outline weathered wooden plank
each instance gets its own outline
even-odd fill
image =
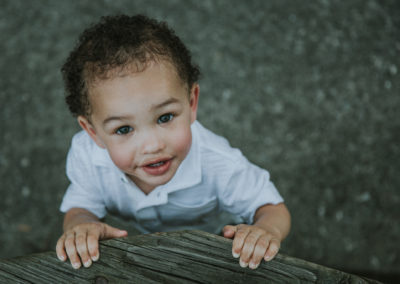
[[[100,242],[101,258],[88,269],[82,268],[78,270],[73,269],[69,263],[59,262],[54,252],[38,254],[0,261],[0,283],[7,283],[148,283],[291,283],[380,283],[376,281],[367,279],[280,254],[271,262],[263,262],[257,270],[242,268],[238,265],[238,260],[233,258],[231,254],[232,241],[218,236],[199,231],[179,231],[181,232],[158,233],[104,241]]]
[[[7,272],[0,270],[0,283],[17,283],[15,284],[24,283],[31,283],[29,282],[11,274]]]
[[[163,234],[152,236],[152,240],[148,243],[142,244],[133,247],[126,243],[125,246],[117,243],[125,240],[114,240],[113,245],[117,246],[124,250],[132,252],[132,257],[137,259],[138,253],[147,256],[157,253],[158,260],[164,261],[168,261],[175,266],[179,275],[186,275],[187,278],[204,283],[212,282],[213,279],[219,279],[222,281],[229,281],[233,283],[242,283],[247,281],[250,276],[253,283],[265,283],[266,280],[282,283],[296,283],[297,280],[303,279],[311,282],[315,282],[315,277],[306,270],[300,270],[296,268],[289,270],[290,267],[284,264],[268,267],[268,274],[265,273],[265,267],[260,267],[256,270],[243,269],[238,266],[238,260],[234,259],[231,254],[231,241],[221,238],[217,244],[214,240],[208,243],[209,247],[203,243],[197,242],[192,239],[193,234],[187,233],[172,238]],[[211,278],[211,282],[206,280]],[[207,274],[205,279],[204,272]],[[153,251],[155,247],[157,251]]]

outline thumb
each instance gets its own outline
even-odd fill
[[[115,238],[124,237],[128,235],[128,232],[125,230],[121,230],[119,229],[106,224],[104,224],[102,239],[108,239]]]
[[[237,226],[227,225],[223,228],[222,233],[223,231],[223,236],[226,238],[233,238],[235,234],[237,231]]]

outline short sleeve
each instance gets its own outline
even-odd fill
[[[254,216],[257,209],[262,206],[268,204],[275,204],[282,203],[283,199],[272,182],[271,183],[269,172],[251,163],[242,155],[236,162],[236,166],[232,172],[225,186],[221,189],[220,196],[220,202],[222,209],[242,218],[249,224],[253,223]]]
[[[101,192],[101,187],[99,183],[95,167],[92,163],[90,144],[82,138],[82,133],[79,133],[74,136],[71,147],[68,153],[66,167],[66,171],[70,184],[63,198],[60,210],[65,213],[72,208],[81,208],[86,209],[100,218],[104,217],[106,214],[106,207]]]

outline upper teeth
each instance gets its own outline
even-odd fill
[[[163,162],[157,162],[159,163],[151,164],[149,165],[152,167],[156,167],[161,165],[165,163]]]

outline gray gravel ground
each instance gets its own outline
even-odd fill
[[[121,13],[143,13],[168,22],[189,47],[203,72],[199,119],[206,126],[229,139],[232,145],[240,148],[250,160],[269,170],[293,215],[292,233],[281,248],[284,253],[328,266],[372,275],[400,277],[400,193],[400,83],[400,1],[392,0],[248,1],[105,1],[12,1],[0,0],[0,207],[0,257],[6,258],[53,249],[61,230],[62,216],[57,209],[68,183],[64,174],[66,153],[72,136],[78,129],[76,122],[69,114],[63,100],[64,93],[59,69],[83,28],[103,15]]]

